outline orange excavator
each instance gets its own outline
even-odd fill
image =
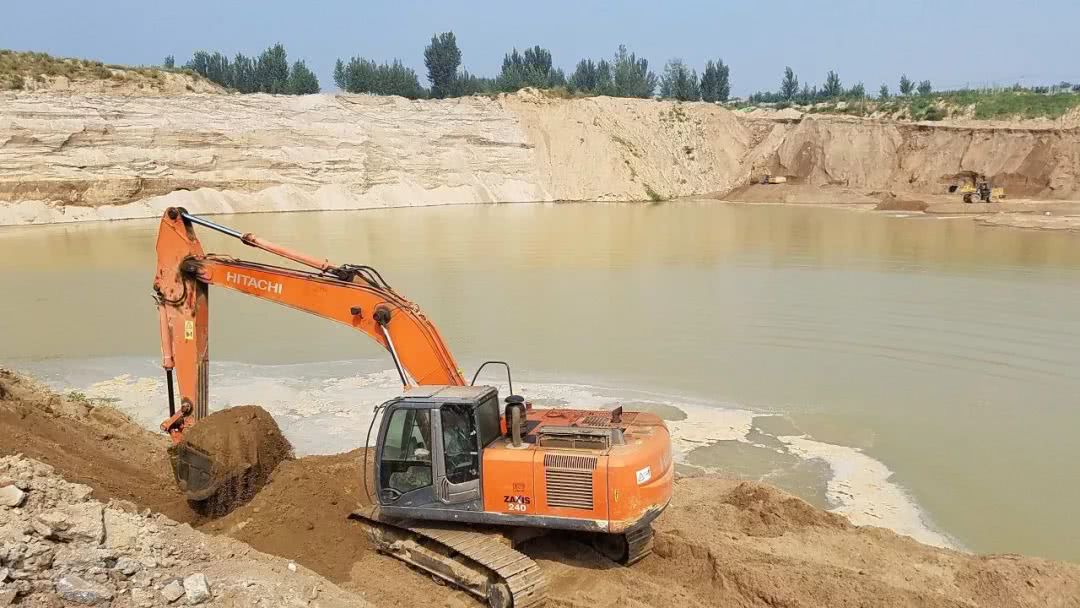
[[[163,364],[166,372],[170,416],[161,426],[175,442],[173,464],[177,483],[192,501],[203,501],[220,488],[222,467],[217,455],[186,443],[209,412],[208,287],[220,286],[338,322],[366,334],[386,349],[404,387],[403,394],[375,408],[378,425],[371,479],[341,481],[374,487],[373,506],[353,514],[368,530],[378,549],[474,594],[494,608],[523,608],[543,602],[545,582],[538,565],[516,547],[552,529],[590,535],[598,549],[619,563],[630,565],[652,552],[652,522],[668,504],[672,493],[673,473],[670,433],[659,416],[642,412],[536,408],[514,393],[509,364],[488,361],[468,383],[434,325],[409,301],[395,292],[375,269],[364,265],[335,265],[192,215],[182,208],[168,208],[160,222],[154,289],[159,311]],[[193,230],[197,224],[310,269],[300,270],[205,253]],[[474,385],[478,374],[489,364],[505,367],[510,393],[501,402],[495,387]]]

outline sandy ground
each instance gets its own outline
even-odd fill
[[[765,185],[758,184],[739,187],[729,192],[717,193],[704,198],[742,204],[779,204],[844,208],[853,210],[963,218],[987,225],[1019,228],[1080,231],[1080,199],[1068,200],[1025,198],[1009,198],[991,203],[963,203],[959,195],[931,194],[903,190],[873,191],[848,188],[841,186],[820,186],[791,183],[787,184]]]
[[[878,606],[1080,606],[1080,566],[1012,555],[976,556],[924,545],[879,528],[853,526],[843,517],[823,511],[767,485],[701,476],[678,479],[672,505],[658,522],[655,555],[630,568],[618,567],[572,536],[545,537],[527,545],[526,551],[543,565],[550,582],[550,605],[591,607],[640,606]],[[466,594],[439,585],[390,558],[375,554],[361,530],[344,516],[367,499],[361,485],[364,451],[284,461],[255,499],[222,519],[204,520],[189,511],[174,491],[164,461],[164,438],[144,430],[107,406],[59,397],[26,380],[4,371],[0,378],[0,455],[19,452],[52,465],[63,478],[90,486],[98,500],[119,498],[163,512],[204,532],[232,537],[262,552],[297,561],[347,591],[381,606],[477,606]]]

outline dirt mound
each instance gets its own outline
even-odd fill
[[[852,525],[844,517],[817,509],[804,501],[774,488],[755,483],[743,482],[721,497],[711,520],[731,521],[730,527],[750,536],[759,536],[763,537],[780,536],[789,531],[815,526],[839,530],[852,529]]]
[[[263,552],[289,558],[321,574],[344,588],[364,593],[367,599],[377,605],[408,607],[422,604],[476,607],[475,601],[468,594],[434,583],[430,577],[419,575],[400,562],[377,554],[364,528],[348,516],[354,510],[371,502],[362,486],[364,466],[370,466],[371,455],[363,448],[346,453],[328,456],[312,456],[283,462],[274,473],[270,481],[252,501],[223,518],[204,524],[203,530],[236,538]],[[408,580],[409,593],[402,593],[400,586],[382,582]]]
[[[901,211],[924,212],[928,209],[929,205],[927,201],[901,198],[891,193],[883,196],[880,203],[875,206],[875,210],[892,211]]]
[[[198,512],[213,516],[222,516],[252,499],[267,482],[275,468],[283,461],[292,457],[292,446],[284,437],[272,416],[260,407],[249,405],[232,407],[207,416],[186,432],[182,444],[169,449],[173,467],[194,449],[209,457],[211,466],[209,482],[204,486],[187,485],[186,480],[182,483]]]
[[[67,480],[90,486],[99,500],[117,499],[129,501],[182,522],[190,521],[196,517],[177,490],[171,475],[167,452],[169,441],[165,436],[148,432],[113,408],[74,394],[65,397],[52,392],[33,381],[0,368],[0,456],[21,453],[51,465]]]

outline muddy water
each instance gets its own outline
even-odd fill
[[[658,205],[524,205],[219,217],[219,221],[340,262],[371,263],[435,320],[468,373],[484,358],[508,359],[527,390],[554,403],[584,399],[627,401],[635,394],[643,405],[662,409],[679,433],[685,463],[773,481],[823,505],[859,509],[859,522],[889,524],[911,497],[925,523],[975,551],[1015,551],[1080,561],[1080,441],[1080,371],[1080,242],[1076,235],[981,228],[965,220],[899,218],[838,210],[683,203]],[[77,386],[124,372],[151,378],[158,345],[150,289],[155,221],[0,229],[0,363],[48,374],[55,383]],[[211,354],[219,361],[214,396],[239,402],[304,393],[313,404],[365,402],[373,385],[395,390],[384,354],[364,337],[272,305],[217,291],[213,295]],[[264,259],[225,239],[202,231],[207,249]],[[356,360],[368,361],[365,376],[347,379]],[[339,442],[349,444],[366,425],[358,421]],[[296,386],[298,368],[314,385]],[[145,418],[158,416],[158,397]],[[255,374],[267,381],[250,389]]]

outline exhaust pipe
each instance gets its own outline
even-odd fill
[[[514,448],[521,448],[523,445],[523,429],[526,407],[524,402],[524,398],[518,395],[511,395],[506,397],[505,418],[507,432]]]

